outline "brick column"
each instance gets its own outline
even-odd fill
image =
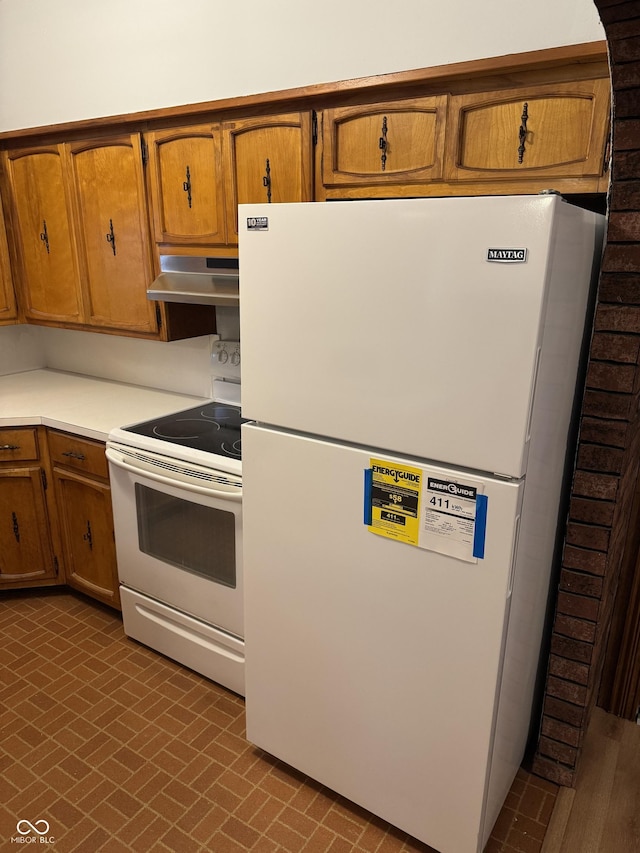
[[[640,451],[639,393],[640,319],[640,4],[635,1],[595,0],[605,27],[610,50],[614,96],[614,123],[609,225],[600,281],[580,423],[580,432],[556,603],[539,740],[532,770],[545,778],[570,787],[574,783],[584,735],[596,699],[638,471]]]

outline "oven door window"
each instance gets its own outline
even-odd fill
[[[182,570],[196,574],[229,587],[236,588],[235,518],[233,513],[171,496],[136,482],[135,486],[139,547],[142,552]]]

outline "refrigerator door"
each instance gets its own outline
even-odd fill
[[[596,242],[596,215],[574,207],[553,196],[356,201],[320,204],[244,205],[240,207],[241,334],[243,369],[243,415],[261,422],[509,476],[520,478],[526,469],[534,387],[540,367],[545,379],[536,405],[546,423],[563,420],[562,407],[570,409]]]
[[[421,469],[442,481],[457,481],[478,488],[486,498],[486,533],[483,558],[461,559],[373,534],[365,523],[364,473],[379,453],[251,425],[243,426],[246,665],[247,737],[255,744],[443,853],[477,853],[484,841],[483,818],[492,750],[522,483],[499,481],[424,464]],[[417,463],[385,455],[382,461],[414,468]]]

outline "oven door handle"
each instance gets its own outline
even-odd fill
[[[237,491],[229,492],[201,486],[187,482],[183,480],[177,480],[166,477],[144,468],[137,467],[126,462],[123,457],[111,448],[106,448],[106,455],[107,459],[116,466],[135,474],[155,481],[162,484],[186,490],[195,493],[210,496],[217,497],[221,499],[237,502],[241,502],[242,498],[242,489],[239,487]]]

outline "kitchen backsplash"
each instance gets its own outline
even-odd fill
[[[168,343],[87,332],[35,326],[10,326],[0,328],[0,375],[45,367],[197,396],[211,396],[211,345],[216,336],[206,336]]]
[[[45,366],[45,358],[39,335],[40,329],[34,326],[20,325],[0,327],[0,375],[6,375],[23,371],[41,368]]]

